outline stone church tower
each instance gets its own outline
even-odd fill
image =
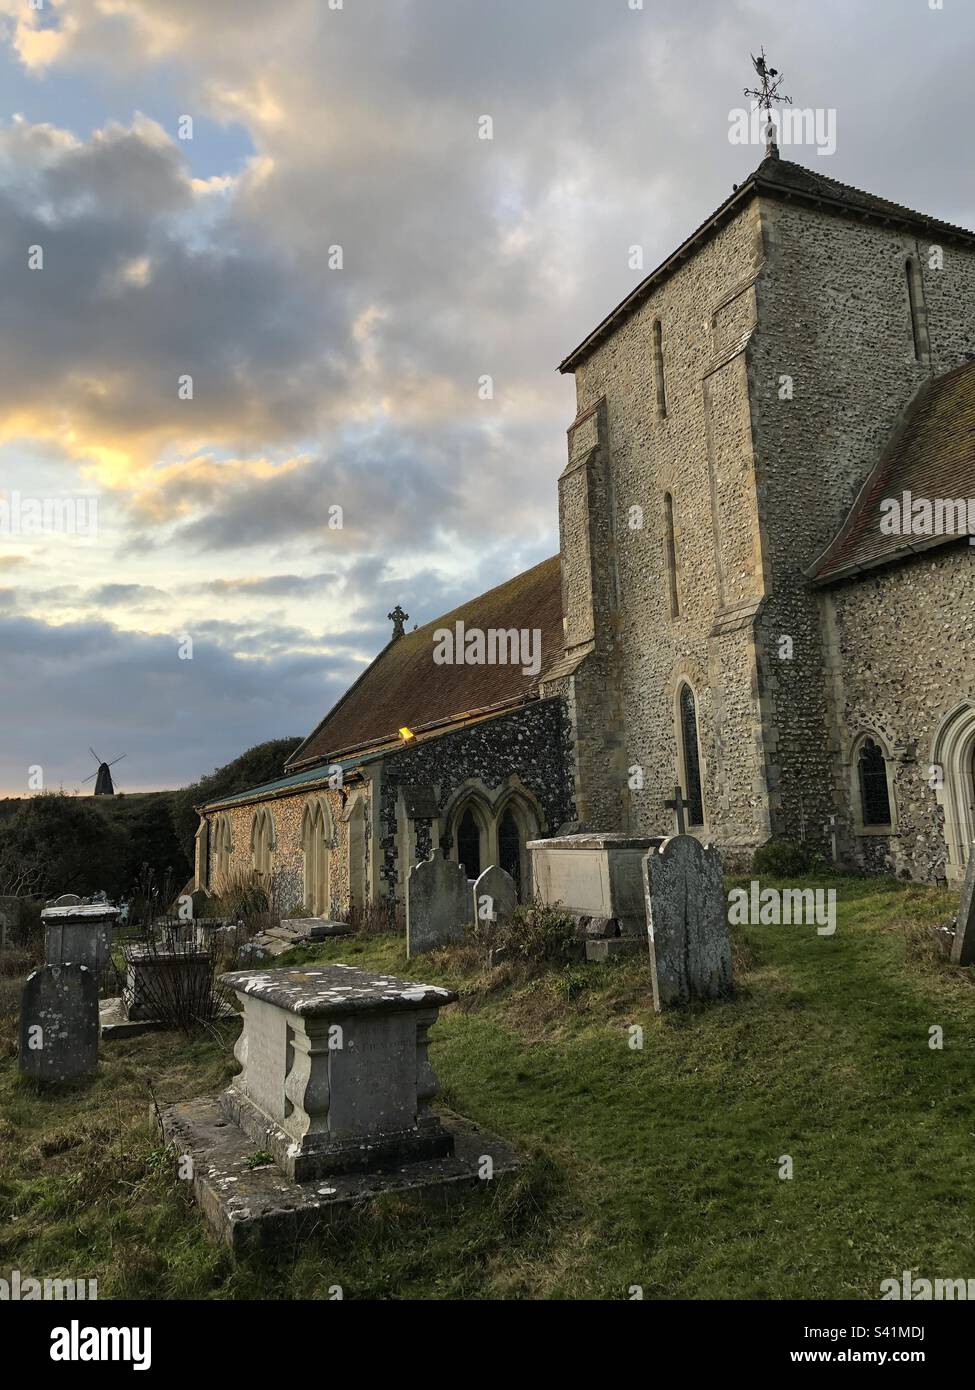
[[[662,805],[680,781],[693,827],[735,856],[774,837],[858,857],[849,778],[853,731],[843,725],[845,672],[838,670],[833,598],[815,582],[814,566],[841,529],[861,488],[923,386],[965,362],[975,350],[975,235],[783,161],[773,145],[754,174],[564,360],[560,370],[575,374],[578,412],[568,431],[568,462],[559,482],[565,652],[543,682],[543,692],[565,698],[576,741],[575,798],[579,822],[610,831],[657,833],[670,820]],[[952,699],[975,697],[972,648],[914,730],[894,730],[895,714],[869,713],[891,760],[928,734]],[[958,602],[973,604],[972,555],[963,541],[943,563],[969,565]],[[907,681],[925,633],[899,633],[908,650],[877,659],[902,661]],[[933,825],[938,804],[919,782],[912,786]],[[857,626],[853,619],[841,661],[856,666]],[[900,847],[908,872],[937,873]],[[870,572],[856,588],[886,584],[885,571]],[[927,641],[944,641],[932,622]]]

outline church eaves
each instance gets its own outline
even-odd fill
[[[434,664],[434,631],[464,625],[465,631],[497,629],[538,631],[540,638],[540,673],[544,673],[562,655],[563,639],[560,556],[555,556],[428,623],[391,641],[287,761],[287,770],[292,772],[345,754],[395,745],[404,726],[417,736],[434,729],[445,732],[457,726],[538,697],[539,675],[526,674],[521,664]]]

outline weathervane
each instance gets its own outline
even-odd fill
[[[780,94],[779,88],[783,79],[778,70],[767,65],[763,46],[758,57],[751,55],[753,65],[761,80],[762,86],[758,89],[744,89],[744,96],[755,99],[759,108],[766,111],[768,122],[766,129],[766,149],[768,154],[778,154],[775,125],[771,118],[773,103],[778,102],[792,104],[792,97]]]

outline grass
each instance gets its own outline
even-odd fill
[[[658,1018],[652,1012],[648,965],[644,955],[596,967],[577,964],[531,973],[510,963],[490,970],[472,948],[461,946],[407,964],[398,937],[355,938],[294,952],[282,962],[345,960],[454,986],[461,1000],[441,1015],[431,1050],[445,1103],[518,1145],[530,1160],[516,1179],[450,1200],[416,1196],[375,1201],[319,1238],[274,1257],[234,1264],[204,1237],[201,1219],[153,1128],[149,1083],[159,1103],[217,1092],[237,1069],[231,1053],[237,1026],[219,1026],[202,1035],[154,1034],[104,1046],[97,1077],[40,1094],[19,1080],[13,1046],[17,982],[0,979],[0,1272],[98,1279],[100,1298],[326,1298],[337,1283],[348,1298],[624,1298],[635,1283],[647,1298],[878,1298],[880,1281],[909,1268],[925,1276],[966,1277],[975,1270],[975,997],[972,972],[947,965],[933,930],[954,911],[954,897],[928,888],[840,878],[838,930],[831,938],[804,927],[746,927],[735,941],[737,997],[730,1002]],[[934,1025],[943,1029],[943,1049],[928,1046]],[[785,1155],[792,1158],[793,1179],[778,1176]]]

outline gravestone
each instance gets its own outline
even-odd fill
[[[963,885],[951,957],[953,963],[967,965],[975,963],[975,844],[970,849],[966,874]]]
[[[72,963],[86,965],[98,978],[109,963],[111,956],[111,929],[119,914],[119,908],[106,902],[64,902],[65,895],[42,911],[41,920],[45,934],[45,960],[48,965]]]
[[[0,900],[0,949],[10,948],[15,945],[15,937],[21,921],[22,905],[22,899],[13,895],[1,895]]]
[[[406,897],[407,955],[412,956],[464,938],[466,925],[471,922],[471,898],[464,866],[445,859],[438,846],[429,859],[414,866],[408,876]]]
[[[722,867],[717,850],[691,836],[679,835],[669,838],[647,854],[644,863],[648,933],[655,1010],[682,1005],[696,999],[712,999],[728,996],[732,989],[731,953]]]
[[[498,922],[510,920],[517,906],[517,887],[512,877],[496,864],[484,870],[474,883],[472,895],[473,910],[476,922]]]
[[[60,1081],[95,1071],[98,1060],[99,1017],[97,983],[94,973],[81,963],[42,966],[27,977],[22,996],[20,1026],[20,1072],[39,1081]]]
[[[387,1167],[451,1154],[454,1142],[430,1108],[438,1083],[427,1057],[428,1033],[441,1007],[459,997],[451,990],[398,979],[338,963],[330,966],[229,973],[220,980],[235,991],[244,1013],[244,1026],[234,1052],[243,1069],[220,1099],[225,1114],[257,1143],[270,1150],[281,1170],[299,1183],[330,1174]]]

